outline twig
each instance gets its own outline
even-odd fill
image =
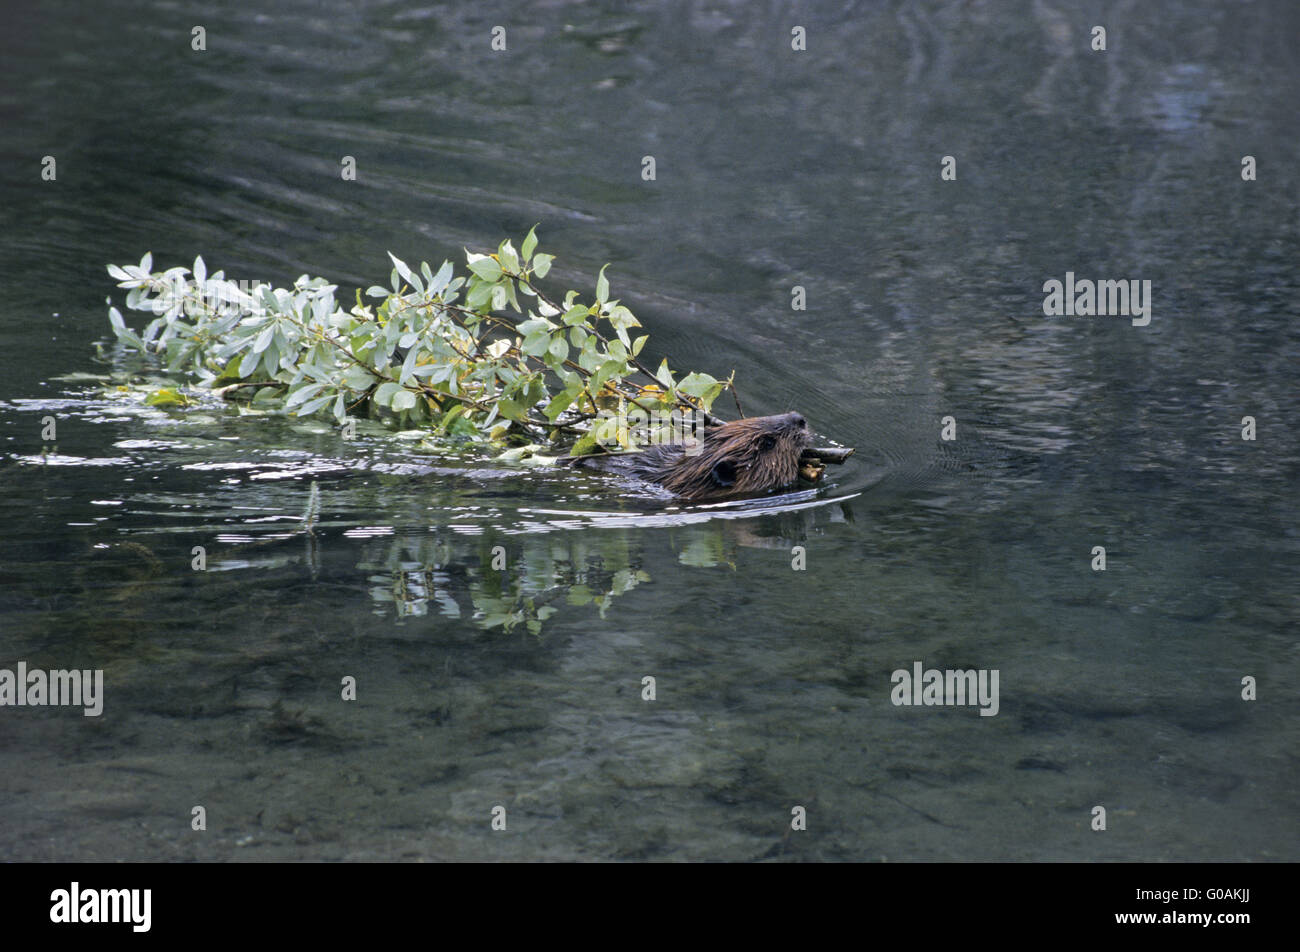
[[[855,452],[855,448],[821,447],[811,447],[803,449],[799,460],[815,460],[829,463],[842,464]]]

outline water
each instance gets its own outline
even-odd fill
[[[1297,359],[1297,8],[1289,3],[989,4],[546,3],[538,6],[296,3],[203,12],[208,52],[189,49],[194,15],[167,3],[108,2],[10,10],[0,48],[3,130],[0,446],[0,667],[103,668],[106,712],[4,707],[0,722],[0,859],[398,859],[1293,860],[1300,858],[1297,801]],[[818,490],[729,507],[669,507],[596,476],[502,463],[463,447],[435,453],[364,423],[350,443],[325,422],[239,414],[215,403],[180,413],[142,407],[98,378],[125,365],[101,361],[108,262],[205,260],[233,276],[285,283],[304,271],[363,288],[387,275],[386,251],[436,264],[533,226],[558,259],[549,286],[590,288],[601,264],[651,333],[650,359],[736,378],[748,414],[801,410],[817,432],[859,451]],[[1000,671],[1000,713],[891,705],[891,673],[914,664]],[[1066,275],[1152,281],[1152,322],[1042,316],[1043,282]],[[790,51],[792,25],[807,26],[808,51]],[[1087,48],[1097,23],[1108,27],[1108,51]],[[790,831],[792,806],[808,808],[808,831]],[[57,182],[39,180],[45,154],[57,157]],[[507,808],[508,833],[490,830],[495,805]],[[496,24],[507,26],[507,52],[489,49]],[[1258,182],[1240,179],[1245,154],[1258,160]],[[957,181],[939,179],[943,155],[956,157]],[[207,832],[190,830],[193,806],[207,808]],[[1107,832],[1089,829],[1095,805],[1107,808]],[[343,155],[357,158],[356,182],[339,177]],[[1258,701],[1242,701],[1242,677],[1257,679]],[[1244,415],[1257,419],[1258,440],[1240,439]],[[959,438],[938,439],[949,414]]]

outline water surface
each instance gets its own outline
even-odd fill
[[[12,10],[0,46],[1,183],[0,424],[0,667],[103,668],[108,694],[101,718],[62,709],[0,709],[0,858],[11,859],[1297,860],[1298,443],[1297,7],[1288,3],[563,3],[280,2],[252,9],[116,0]],[[817,489],[734,507],[670,507],[604,478],[499,462],[466,445],[433,452],[364,422],[351,442],[327,422],[240,414],[215,402],[183,413],[143,407],[112,385],[129,366],[107,343],[105,262],[204,260],[234,276],[285,284],[303,272],[329,276],[347,296],[387,275],[386,251],[436,264],[533,226],[558,259],[549,284],[590,288],[600,265],[651,332],[650,359],[736,378],[746,413],[802,412],[822,436],[859,449]],[[1000,671],[1000,713],[891,705],[891,673],[914,664]],[[1043,317],[1043,282],[1066,275],[1151,280],[1153,320]],[[790,832],[791,806],[808,808],[809,830]],[[1093,24],[1107,26],[1107,52],[1088,49]],[[791,26],[807,27],[807,51],[790,50]],[[57,157],[57,181],[39,180],[43,155]],[[193,805],[206,806],[208,831],[189,829]],[[493,806],[507,807],[508,832],[490,830]],[[492,26],[506,26],[508,50],[490,50]],[[207,28],[207,52],[189,48],[194,24]],[[358,701],[339,700],[343,677],[357,678]],[[339,177],[342,156],[357,158],[356,182]],[[942,156],[956,157],[957,180],[940,180]],[[1258,701],[1240,699],[1242,677],[1257,679]],[[1109,815],[1104,834],[1088,828],[1097,804]],[[1257,158],[1258,181],[1240,178],[1245,154]]]

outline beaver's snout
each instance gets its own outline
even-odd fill
[[[807,421],[802,415],[797,412],[790,412],[785,414],[769,418],[775,421],[781,421],[781,424],[790,429],[806,433],[808,429]]]

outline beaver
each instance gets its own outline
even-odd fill
[[[653,446],[636,452],[580,457],[567,461],[573,466],[640,478],[659,485],[681,498],[697,500],[768,492],[794,484],[800,475],[800,455],[813,444],[806,420],[797,411],[780,415],[744,418],[706,429],[700,442],[690,451],[681,443]]]

